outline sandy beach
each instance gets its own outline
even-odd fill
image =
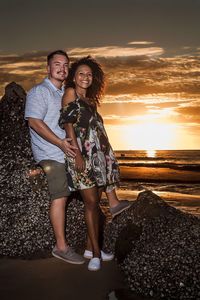
[[[100,271],[96,272],[89,272],[86,264],[80,266],[69,264],[52,257],[47,259],[33,260],[10,259],[2,258],[0,261],[0,290],[1,300],[51,300],[104,300],[108,299],[113,300],[117,299],[114,295],[113,291],[121,289],[125,287],[122,276],[119,271],[115,262],[104,262]],[[148,299],[138,296],[132,296],[131,300],[143,300]],[[129,300],[130,298],[124,296],[123,300]]]
[[[191,171],[183,171],[169,168],[137,167],[120,166],[121,178],[122,180],[121,185],[123,185],[123,181],[129,182],[141,182],[140,190],[135,190],[130,188],[124,188],[118,189],[118,195],[120,199],[127,199],[131,201],[134,201],[142,190],[146,183],[155,183],[163,185],[166,183],[172,183],[174,189],[177,184],[182,184],[181,192],[171,191],[166,190],[162,191],[158,189],[154,188],[150,188],[152,191],[162,198],[169,204],[181,210],[195,215],[200,216],[200,202],[199,179],[199,172]],[[198,187],[192,191],[187,191],[187,188],[183,187],[190,182],[190,188],[196,184]]]
[[[87,265],[78,266],[66,263],[54,258],[47,258],[49,259],[34,260],[30,261],[17,259],[1,259],[0,264],[0,280],[1,284],[0,293],[2,300],[20,299],[21,300],[25,299],[34,300],[46,299],[51,300],[55,299],[64,300],[68,299],[72,300],[85,299],[93,299],[100,300],[105,299],[110,290],[123,287],[122,279],[114,262],[104,263],[102,269],[98,272],[91,272],[87,271]]]
[[[146,167],[138,167],[120,166],[121,178],[122,179],[129,179],[139,181],[141,180],[155,182],[153,181],[172,182],[194,182],[199,183],[199,173],[194,171],[184,171],[168,168],[161,168],[155,167],[157,168],[150,167],[152,168]]]
[[[168,204],[173,206],[185,212],[193,214],[197,216],[200,216],[200,195],[194,195],[186,194],[171,192],[164,192],[153,190],[153,192],[159,196],[167,202]],[[125,199],[126,199],[130,201],[135,201],[138,195],[141,191],[136,191],[128,190],[118,189],[117,193],[119,197],[120,200]]]

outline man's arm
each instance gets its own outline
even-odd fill
[[[75,157],[75,150],[77,149],[76,147],[71,145],[70,143],[71,139],[69,138],[60,139],[60,138],[56,136],[53,132],[42,120],[34,118],[29,117],[28,120],[29,126],[35,131],[43,138],[49,142],[57,146],[65,153],[73,157]]]

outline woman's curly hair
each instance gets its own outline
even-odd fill
[[[93,77],[91,86],[87,89],[86,97],[90,99],[91,101],[95,102],[96,106],[100,104],[100,99],[102,96],[104,90],[105,84],[105,75],[100,64],[96,62],[96,60],[90,56],[88,56],[80,59],[72,63],[69,69],[69,73],[65,83],[65,88],[69,88],[70,87],[75,88],[74,78],[77,68],[82,65],[86,65],[90,67],[91,68]]]

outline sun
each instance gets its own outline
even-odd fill
[[[153,156],[155,150],[159,150],[174,149],[176,144],[177,136],[177,128],[176,124],[157,122],[142,121],[144,122],[135,124],[115,126],[115,133],[112,129],[112,134],[110,131],[111,128],[107,128],[109,136],[111,136],[110,142],[113,146],[114,143],[114,149],[118,150],[122,149],[139,150],[147,150],[152,152],[148,154]]]
[[[174,126],[171,124],[165,124],[157,122],[144,122],[142,123],[133,125],[127,129],[129,130],[127,131],[131,132],[134,140],[134,144],[138,149],[153,150],[157,149],[158,150],[168,149],[172,147],[172,143],[175,137],[175,133]]]

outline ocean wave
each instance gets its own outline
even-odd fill
[[[200,164],[184,164],[170,163],[166,162],[162,163],[144,163],[146,162],[140,163],[135,163],[131,162],[127,163],[120,163],[119,161],[119,166],[136,167],[156,168],[168,168],[178,170],[189,171],[200,172]]]
[[[148,190],[164,192],[173,192],[182,194],[193,195],[200,195],[200,184],[196,183],[188,184],[190,183],[178,183],[174,184],[165,182],[165,183],[154,182],[154,183],[147,182],[141,181],[134,182],[134,181],[125,180],[121,182],[120,188],[124,190],[140,191],[148,189]]]
[[[200,164],[200,150],[155,150],[151,152],[143,150],[131,150],[127,151],[116,151],[115,153],[117,158],[119,162],[124,162],[131,161],[135,162],[139,161],[148,162],[166,162],[170,163],[187,164]]]

